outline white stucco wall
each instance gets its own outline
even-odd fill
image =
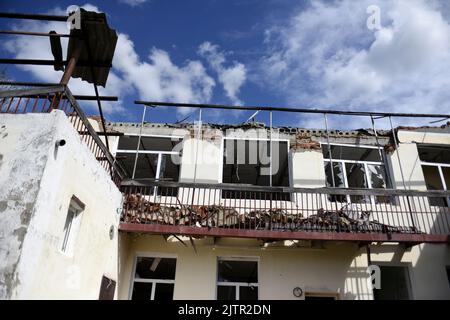
[[[121,271],[119,299],[128,299],[130,295],[132,277],[135,258],[140,255],[151,256],[168,256],[177,258],[174,293],[174,299],[196,299],[212,300],[216,298],[217,257],[240,257],[259,259],[259,298],[263,300],[271,299],[288,300],[301,300],[305,297],[297,298],[293,295],[293,289],[298,286],[306,292],[318,292],[334,294],[339,294],[339,299],[372,299],[372,293],[368,287],[367,260],[364,249],[360,249],[356,244],[329,243],[322,249],[278,247],[262,249],[261,244],[258,240],[223,239],[213,244],[211,239],[195,240],[197,254],[191,245],[184,246],[176,240],[170,239],[166,242],[162,236],[150,236],[121,234],[123,244],[123,254],[128,257],[123,263]]]
[[[24,185],[19,193],[19,202],[23,202],[28,189],[36,189],[35,196],[29,207],[28,224],[23,226],[24,234],[19,252],[19,258],[14,268],[14,282],[10,284],[9,291],[10,295],[3,298],[28,299],[98,299],[102,275],[117,281],[118,251],[118,240],[117,229],[122,196],[117,188],[75,131],[65,115],[59,111],[54,111],[50,114],[0,115],[0,127],[5,124],[9,139],[9,147],[0,149],[0,153],[6,153],[3,158],[4,163],[0,169],[0,179],[17,180]],[[85,204],[85,209],[81,214],[81,224],[77,235],[73,253],[70,257],[60,251],[64,225],[70,201],[73,194]],[[0,212],[1,225],[17,220],[20,213],[15,206],[8,206],[6,213],[9,217]],[[67,144],[55,149],[55,142],[63,138]],[[112,225],[114,229],[114,237],[110,239],[109,230]],[[11,232],[13,228],[6,229],[2,227],[2,231]],[[37,169],[35,163],[42,163]],[[7,238],[9,243],[13,243],[11,239]]]
[[[186,139],[183,144],[183,154],[181,162],[180,175],[180,182],[212,183],[219,183],[222,179],[222,166],[221,166],[223,154],[220,142],[199,140],[191,138],[192,139]]]
[[[133,278],[135,258],[141,256],[177,257],[174,293],[174,299],[212,300],[216,298],[217,257],[235,257],[254,258],[259,261],[259,299],[300,300],[305,299],[294,297],[292,291],[294,287],[301,287],[304,292],[337,293],[340,299],[349,300],[360,300],[373,299],[373,293],[368,284],[368,275],[367,271],[368,261],[365,247],[360,247],[355,243],[326,242],[323,249],[311,248],[276,247],[261,248],[261,242],[255,240],[223,239],[213,244],[212,239],[195,240],[197,253],[185,238],[188,248],[171,238],[167,241],[161,236],[122,234],[122,247],[121,252],[122,260],[118,299],[129,299],[131,294],[131,282]],[[424,244],[408,248],[395,244],[371,244],[371,265],[407,266],[410,278],[412,299],[450,299],[450,291],[445,267],[450,264],[450,255],[446,245]]]
[[[321,150],[317,151],[313,150],[302,150],[293,152],[291,156],[292,162],[292,177],[293,187],[316,188],[321,188],[326,186],[326,180],[324,168],[324,159]]]

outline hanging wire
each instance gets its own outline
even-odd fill
[[[371,114],[370,119],[371,117],[372,128],[374,132],[375,137],[378,150],[379,156],[380,156],[380,160],[384,163],[385,162],[384,159],[383,154],[381,150],[381,146],[379,142],[377,131],[375,125],[374,117]]]
[[[195,160],[194,173],[194,177],[193,181],[194,183],[196,182],[196,178],[198,162],[198,153],[200,140],[202,139],[201,134],[202,136],[202,110],[200,107],[199,112],[198,129],[197,133],[196,150]]]
[[[273,121],[272,115],[272,111],[270,111],[269,116],[270,133],[270,137],[269,142],[270,143],[269,150],[270,155],[269,156],[270,167],[269,172],[269,184],[271,188],[272,186],[272,130],[273,124],[272,119]]]
[[[140,129],[139,133],[137,146],[136,149],[135,160],[133,169],[132,178],[133,180],[135,177],[136,168],[137,166],[138,156],[140,145],[142,133],[145,117],[147,105],[144,105],[143,112]]]
[[[444,121],[449,120],[449,118],[445,118],[441,119],[428,122],[431,124],[432,124]]]
[[[405,181],[403,168],[401,162],[399,151],[399,145],[397,139],[396,133],[393,126],[391,116],[389,116],[389,120],[392,134],[396,151],[397,158],[402,179],[402,182],[405,190],[407,189],[406,185],[406,181]]]
[[[327,143],[328,149],[328,154],[330,162],[331,173],[332,179],[332,187],[334,187],[336,186],[334,173],[334,167],[332,159],[331,147],[330,143],[329,134],[328,123],[327,119],[327,115],[328,114],[324,113],[324,117],[326,132]]]

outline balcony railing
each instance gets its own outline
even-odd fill
[[[217,184],[197,184],[133,180],[123,182],[121,188],[124,195],[121,230],[131,232],[146,232],[162,234],[177,234],[193,236],[236,237],[271,239],[287,239],[320,240],[410,242],[448,242],[450,233],[450,213],[447,203],[450,196],[449,191],[435,191],[431,192],[417,191],[373,189],[303,188],[286,188]],[[438,207],[429,203],[442,203]],[[353,203],[346,203],[350,198]]]
[[[32,113],[48,113],[56,109],[62,110],[67,115],[69,120],[80,135],[80,138],[90,150],[104,169],[109,173],[113,181],[119,186],[122,180],[125,176],[124,171],[116,161],[94,129],[76,100],[67,87],[58,86],[40,88],[11,90],[0,92],[0,113],[11,113],[15,114]]]

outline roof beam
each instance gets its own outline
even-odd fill
[[[55,21],[66,22],[69,16],[57,15],[32,14],[23,13],[5,12],[0,12],[0,18],[22,19],[37,20],[51,21]]]
[[[206,109],[223,109],[248,110],[275,111],[288,112],[301,113],[324,114],[349,115],[356,116],[381,116],[385,117],[389,116],[394,117],[421,118],[443,118],[448,119],[450,118],[450,114],[427,114],[405,113],[395,113],[371,111],[351,111],[327,109],[303,108],[289,108],[283,107],[261,106],[242,106],[230,105],[208,104],[171,103],[165,102],[158,102],[137,100],[133,103],[140,105],[172,107],[182,107]]]

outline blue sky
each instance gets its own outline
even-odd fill
[[[111,75],[103,94],[119,96],[121,102],[105,105],[108,120],[138,121],[142,108],[133,104],[134,99],[180,102],[331,108],[354,110],[380,110],[401,112],[446,113],[450,110],[450,31],[449,6],[446,1],[396,0],[368,1],[299,1],[277,0],[192,1],[132,0],[92,1],[77,3],[70,1],[1,1],[0,11],[64,14],[67,7],[74,4],[107,13],[109,25],[117,30],[119,37]],[[26,37],[1,36],[0,53],[2,57],[51,58],[48,39],[30,39]],[[10,79],[56,82],[61,76],[50,67],[33,67],[19,68],[6,66]],[[319,117],[275,113],[274,118],[275,125],[323,127],[323,119]],[[21,22],[2,19],[0,28],[65,32],[65,23],[51,23]],[[190,115],[189,122],[199,117],[196,110],[172,110],[151,110],[147,121],[172,122]],[[247,120],[252,112],[218,111],[207,111],[203,113],[205,121],[238,123]],[[367,127],[368,123],[356,118],[331,117],[331,126],[354,128]],[[93,94],[93,88],[75,79],[69,85],[74,93]],[[369,5],[376,5],[381,23],[374,28],[368,28],[367,19],[373,17]],[[89,114],[95,112],[94,105],[83,104]],[[261,113],[257,120],[267,121],[267,115]],[[403,121],[395,124],[407,124]]]

